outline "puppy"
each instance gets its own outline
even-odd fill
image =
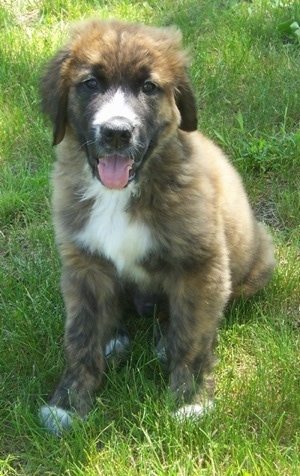
[[[158,354],[167,362],[170,375],[169,385],[179,408],[178,415],[203,412],[212,402],[212,391],[205,393],[205,378],[212,372],[217,329],[224,309],[230,299],[240,296],[249,297],[268,282],[274,268],[273,245],[262,224],[254,218],[240,177],[219,148],[197,131],[196,103],[187,72],[188,56],[182,48],[180,32],[174,28],[156,28],[116,21],[92,20],[77,27],[70,40],[50,61],[41,80],[42,109],[52,120],[54,131],[53,140],[58,157],[53,174],[53,211],[56,239],[62,262],[61,286],[66,309],[65,342],[66,366],[60,382],[48,405],[41,407],[40,416],[44,425],[56,435],[72,425],[74,413],[82,418],[86,417],[102,379],[108,357],[129,348],[129,338],[123,330],[123,305],[126,294],[130,291],[136,300],[155,297],[169,317],[162,327],[161,340],[157,343]]]

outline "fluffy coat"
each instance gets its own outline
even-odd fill
[[[240,177],[223,153],[214,143],[197,131],[196,104],[187,72],[188,56],[182,48],[180,32],[173,28],[155,28],[115,21],[93,20],[77,27],[69,43],[58,52],[48,65],[41,81],[42,109],[52,119],[58,160],[53,173],[53,212],[57,243],[62,261],[62,289],[67,315],[65,334],[66,367],[59,385],[48,406],[43,407],[41,415],[45,425],[55,433],[71,425],[73,411],[84,418],[101,383],[106,364],[106,346],[118,342],[122,345],[123,307],[124,297],[129,291],[136,295],[155,296],[168,316],[158,347],[166,357],[170,374],[170,387],[179,405],[184,403],[205,404],[204,379],[213,369],[217,329],[225,307],[230,299],[240,296],[251,296],[268,282],[274,267],[273,246],[270,238],[262,224],[255,219]]]

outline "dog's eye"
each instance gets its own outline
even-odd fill
[[[91,90],[95,90],[98,89],[99,85],[99,84],[96,78],[90,78],[85,81],[84,82],[85,87]]]
[[[148,80],[144,82],[142,86],[142,91],[147,94],[149,94],[153,93],[158,90],[158,85],[153,82]]]

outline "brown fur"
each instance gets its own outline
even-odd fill
[[[267,283],[274,267],[272,243],[263,226],[254,218],[240,177],[218,147],[196,130],[196,105],[187,73],[188,59],[181,46],[181,34],[173,28],[151,28],[119,22],[103,22],[95,20],[76,29],[71,40],[50,62],[41,82],[43,109],[52,119],[58,158],[53,175],[54,193],[53,197],[54,219],[57,241],[62,261],[62,288],[67,314],[65,341],[67,364],[60,384],[49,404],[76,411],[82,416],[86,415],[92,397],[100,385],[105,365],[103,349],[120,325],[122,317],[122,297],[128,288],[136,287],[138,292],[160,295],[167,304],[169,317],[164,336],[170,371],[170,386],[177,398],[187,401],[202,400],[203,375],[212,371],[217,328],[224,309],[230,298],[250,296]],[[146,278],[142,280],[116,271],[116,263],[99,250],[94,252],[77,243],[76,237],[87,224],[96,201],[94,196],[83,198],[93,181],[103,187],[88,166],[85,146],[80,137],[85,125],[80,122],[89,105],[84,109],[76,85],[83,79],[91,67],[105,77],[106,83],[129,87],[146,73],[160,86],[159,96],[151,98],[152,105],[146,118],[156,131],[154,145],[137,174],[135,190],[127,204],[126,215],[130,223],[143,223],[151,232],[153,247],[137,261]]]

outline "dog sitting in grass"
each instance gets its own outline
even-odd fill
[[[161,303],[168,314],[157,349],[168,365],[170,387],[178,406],[177,415],[202,414],[212,403],[212,392],[205,392],[205,381],[213,368],[217,329],[225,307],[230,300],[239,296],[248,297],[267,284],[274,268],[273,246],[264,226],[255,219],[240,177],[223,153],[214,143],[197,131],[197,113],[195,100],[188,75],[188,55],[182,48],[180,32],[174,28],[157,28],[117,21],[92,20],[76,27],[70,40],[50,61],[41,80],[42,107],[53,123],[57,160],[53,174],[53,211],[56,239],[62,262],[61,286],[66,309],[65,342],[66,366],[59,384],[49,403],[41,408],[40,415],[44,425],[56,435],[72,425],[74,415],[85,418],[99,389],[108,359],[115,353],[121,353],[129,347],[129,337],[123,330],[126,323],[123,304],[129,292],[136,296],[155,296],[158,308]]]

